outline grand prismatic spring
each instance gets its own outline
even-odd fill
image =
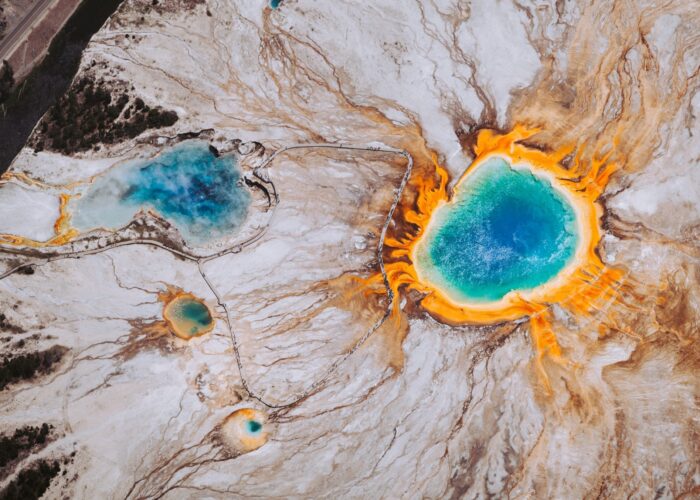
[[[87,44],[67,92],[35,115],[43,115],[0,180],[0,443],[0,498],[146,499],[339,498],[687,499],[700,497],[700,132],[700,8],[689,1],[473,1],[125,0]],[[43,64],[24,85],[19,69],[65,2],[7,0],[0,11],[0,50],[9,55],[0,69],[0,121],[33,104],[22,90],[52,77]],[[60,59],[64,45],[62,37],[49,52]]]
[[[456,185],[452,201],[448,197],[446,172],[437,163],[435,175],[414,178],[417,192],[415,208],[404,208],[405,229],[386,241],[390,249],[386,275],[395,294],[402,288],[414,289],[424,294],[420,305],[438,318],[451,324],[493,324],[525,317],[530,319],[531,333],[538,355],[539,372],[548,388],[547,376],[540,361],[546,353],[557,360],[562,354],[549,322],[551,304],[556,303],[584,315],[599,301],[613,300],[622,276],[621,272],[604,266],[596,251],[599,243],[601,207],[596,202],[615,167],[607,156],[584,164],[575,156],[569,169],[561,167],[561,160],[572,153],[571,147],[551,154],[521,144],[539,130],[518,126],[511,132],[503,135],[488,129],[481,131],[474,147],[475,160]],[[489,199],[481,202],[484,191]]]
[[[416,247],[412,257],[420,281],[431,283],[455,303],[474,302],[478,303],[498,301],[511,292],[521,293],[528,292],[555,277],[572,259],[576,250],[577,237],[576,216],[566,199],[545,180],[535,176],[528,167],[516,169],[503,159],[493,158],[484,162],[456,187],[453,201],[435,209],[424,237]]]

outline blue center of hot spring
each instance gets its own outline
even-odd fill
[[[262,428],[262,424],[254,420],[248,420],[247,423],[248,431],[251,433],[255,433],[259,432]]]
[[[207,307],[199,301],[188,299],[184,299],[181,308],[181,313],[183,317],[202,327],[208,326],[212,320],[211,315]]]
[[[417,249],[418,265],[430,282],[440,287],[449,297],[459,302],[487,302],[499,300],[510,291],[532,289],[550,280],[574,258],[578,239],[575,213],[568,201],[548,181],[533,174],[529,170],[512,168],[504,159],[494,158],[481,165],[460,185],[453,201],[437,210],[424,240]]]
[[[153,210],[175,225],[189,242],[199,243],[220,237],[238,228],[245,216],[250,202],[250,195],[246,188],[240,185],[241,175],[234,158],[229,156],[216,157],[209,149],[206,143],[196,141],[181,144],[164,152],[153,159],[128,163],[112,169],[96,181],[85,195],[77,201],[73,223],[78,229],[86,230],[98,227],[118,228],[128,223],[138,209],[145,207]]]

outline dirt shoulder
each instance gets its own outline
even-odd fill
[[[0,42],[2,42],[8,34],[14,31],[17,26],[31,10],[32,8],[39,0],[4,0],[0,6]]]

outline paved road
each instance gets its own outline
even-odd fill
[[[38,0],[26,15],[18,24],[0,43],[0,61],[7,58],[15,48],[25,37],[32,29],[35,22],[41,19],[47,9],[59,0]]]

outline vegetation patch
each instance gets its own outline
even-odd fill
[[[177,113],[159,107],[151,108],[140,97],[133,98],[126,90],[110,89],[103,81],[95,82],[91,77],[84,77],[72,85],[70,89],[49,110],[40,122],[30,142],[36,151],[47,150],[68,154],[88,150],[100,144],[113,144],[136,137],[146,130],[172,126],[178,119]]]
[[[61,469],[60,461],[54,460],[44,460],[42,459],[35,462],[30,466],[19,472],[15,478],[9,483],[5,489],[0,492],[0,500],[31,500],[41,498],[50,486],[52,480],[57,476]]]
[[[141,14],[154,11],[160,14],[167,12],[189,11],[200,5],[206,4],[206,0],[141,0],[134,3],[134,8]]]
[[[6,35],[7,24],[7,19],[4,11],[4,7],[0,6],[0,40],[4,39]]]
[[[23,380],[28,380],[51,371],[53,365],[59,362],[67,351],[66,347],[60,346],[54,346],[46,350],[21,354],[13,356],[5,356],[0,363],[0,390],[4,390],[10,384]]]
[[[4,313],[0,313],[0,331],[18,334],[19,333],[24,333],[24,329],[10,322]]]
[[[30,451],[45,444],[48,437],[53,429],[51,425],[45,423],[40,426],[25,426],[15,430],[12,435],[0,435],[0,471],[18,458],[25,455]]]
[[[14,84],[14,78],[12,69],[7,61],[2,61],[2,65],[0,65],[0,104],[6,101],[9,97],[11,93],[12,88]]]
[[[35,272],[34,267],[31,265],[26,265],[21,267],[16,270],[16,273],[23,275],[33,275]]]

